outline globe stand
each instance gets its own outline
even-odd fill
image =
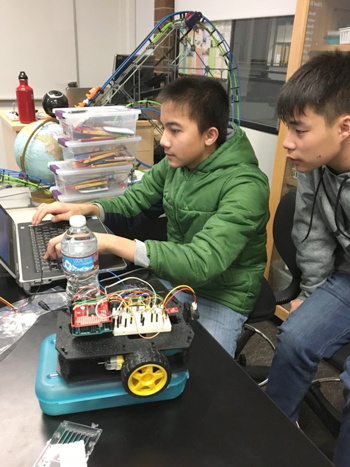
[[[48,204],[54,202],[55,200],[51,193],[48,193],[47,189],[41,188],[39,188],[34,191],[30,191],[30,193],[31,199],[33,203],[37,203],[39,204],[46,203]]]

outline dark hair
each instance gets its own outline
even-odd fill
[[[181,107],[186,107],[189,113],[189,118],[197,123],[200,134],[203,134],[209,127],[216,127],[219,133],[216,143],[218,148],[226,140],[229,117],[229,100],[228,95],[222,85],[217,79],[205,76],[191,75],[187,75],[179,78],[164,87],[159,94],[158,99],[161,103],[170,102]]]
[[[287,121],[299,114],[304,114],[306,107],[309,107],[316,113],[323,116],[327,124],[332,124],[338,116],[345,114],[350,114],[350,52],[342,52],[337,50],[332,52],[325,52],[315,56],[299,68],[283,86],[278,97],[277,108],[278,114],[283,121]]]

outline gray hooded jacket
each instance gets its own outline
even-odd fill
[[[294,224],[292,236],[297,249],[297,263],[302,273],[302,294],[300,298],[307,297],[326,281],[331,274],[336,271],[350,274],[350,173],[335,174],[328,166],[324,166],[311,172],[298,174],[298,183]]]

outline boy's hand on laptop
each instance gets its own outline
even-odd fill
[[[44,260],[61,258],[61,240],[64,234],[60,235],[50,239],[48,243],[46,252],[43,258]]]
[[[113,250],[113,244],[118,237],[112,234],[95,233],[98,243],[98,254],[105,253],[115,253]],[[47,250],[44,256],[44,260],[48,260],[49,258],[54,259],[61,258],[62,254],[61,253],[61,241],[64,234],[55,237],[49,240],[47,247]]]
[[[84,215],[86,216],[95,215],[99,216],[99,210],[98,206],[91,204],[80,204],[68,203],[54,202],[50,204],[43,203],[39,206],[36,211],[32,219],[32,225],[39,225],[46,215],[51,214],[54,216],[51,218],[51,222],[68,221],[71,216],[76,215]]]

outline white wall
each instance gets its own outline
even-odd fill
[[[55,89],[61,81],[66,82],[70,75],[75,73],[75,67],[76,59],[74,43],[74,17],[73,0],[61,0],[59,10],[54,0],[38,0],[31,2],[24,0],[1,0],[0,53],[1,72],[0,77],[0,99],[11,99],[19,72],[23,69],[27,74],[30,81],[42,95],[46,93],[46,79],[51,82],[51,89]]]
[[[83,87],[91,87],[104,84],[112,73],[113,59],[115,54],[131,54],[139,44],[152,30],[154,21],[154,0],[100,0],[99,5],[100,14],[92,19],[91,13],[96,5],[96,0],[76,0],[77,14],[77,44],[78,54],[79,84]]]
[[[253,147],[259,162],[259,167],[268,177],[271,185],[276,148],[277,144],[277,136],[259,131],[254,130],[247,128],[242,127],[246,133]]]

